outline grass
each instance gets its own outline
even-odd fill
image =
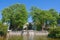
[[[0,40],[6,40],[6,38],[2,37],[0,37]]]
[[[0,37],[0,40],[3,40],[3,37]]]
[[[60,39],[50,38],[49,38],[46,36],[35,36],[34,40],[60,40]]]
[[[47,38],[47,36],[34,36],[34,40],[60,40],[60,39],[57,39]],[[23,40],[23,38],[24,37],[18,36],[10,36],[8,40]],[[5,38],[1,37],[0,36],[0,40],[5,40]],[[24,39],[25,40],[26,40],[26,38]]]
[[[23,37],[19,36],[11,36],[11,38],[10,36],[8,40],[23,40]]]

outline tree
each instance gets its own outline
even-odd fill
[[[53,27],[57,25],[57,21],[59,17],[59,16],[57,11],[53,9],[49,9],[49,11],[52,15],[53,16],[51,21],[50,22],[50,23]]]
[[[2,10],[2,18],[3,24],[5,22],[9,24],[10,24],[10,29],[15,30],[19,30],[23,28],[23,26],[27,21],[28,16],[25,5],[23,4],[15,4],[11,6]]]
[[[41,22],[40,24],[39,19],[41,17],[38,16],[41,10],[35,7],[32,7],[31,10],[31,14],[34,24],[35,25],[40,27]]]
[[[59,12],[59,17],[57,21],[59,25],[60,23],[60,14]]]
[[[33,23],[34,21],[35,25],[40,26],[41,24],[42,27],[42,31],[45,27],[45,25],[46,21],[50,21],[52,18],[53,17],[51,13],[47,10],[42,10],[36,7],[32,7],[32,9],[31,13],[33,18]]]
[[[53,9],[47,10],[42,10],[36,7],[32,7],[31,12],[33,20],[33,21],[37,26],[41,25],[42,27],[42,31],[44,27],[45,29],[45,25],[50,24],[48,25],[52,25],[54,27],[56,24],[57,26],[57,20],[59,16],[57,11]],[[48,22],[49,22],[50,23],[48,23]]]

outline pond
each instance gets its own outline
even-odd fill
[[[10,36],[8,40],[60,40],[60,39],[52,38],[47,38],[47,36],[34,36],[34,38],[32,39],[27,39],[22,36],[11,36],[11,38]],[[6,40],[1,37],[0,38],[0,39],[1,40]]]

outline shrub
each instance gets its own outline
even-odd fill
[[[0,36],[3,36],[4,34],[4,32],[2,31],[0,31]]]
[[[35,30],[39,31],[43,28],[41,26],[37,26],[37,29]]]
[[[56,27],[55,29],[52,29],[48,35],[48,37],[56,38],[60,38],[60,27]]]
[[[7,25],[5,25],[1,23],[0,24],[0,36],[3,36],[7,34]]]

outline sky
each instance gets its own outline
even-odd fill
[[[31,8],[33,6],[35,6],[41,9],[45,10],[49,10],[51,8],[55,9],[56,11],[60,12],[60,0],[0,0],[0,20],[2,17],[1,12],[4,8],[9,7],[9,6],[17,3],[24,4],[26,5],[26,8],[29,13]],[[28,22],[32,22],[32,18],[30,18],[32,17],[28,18]]]

